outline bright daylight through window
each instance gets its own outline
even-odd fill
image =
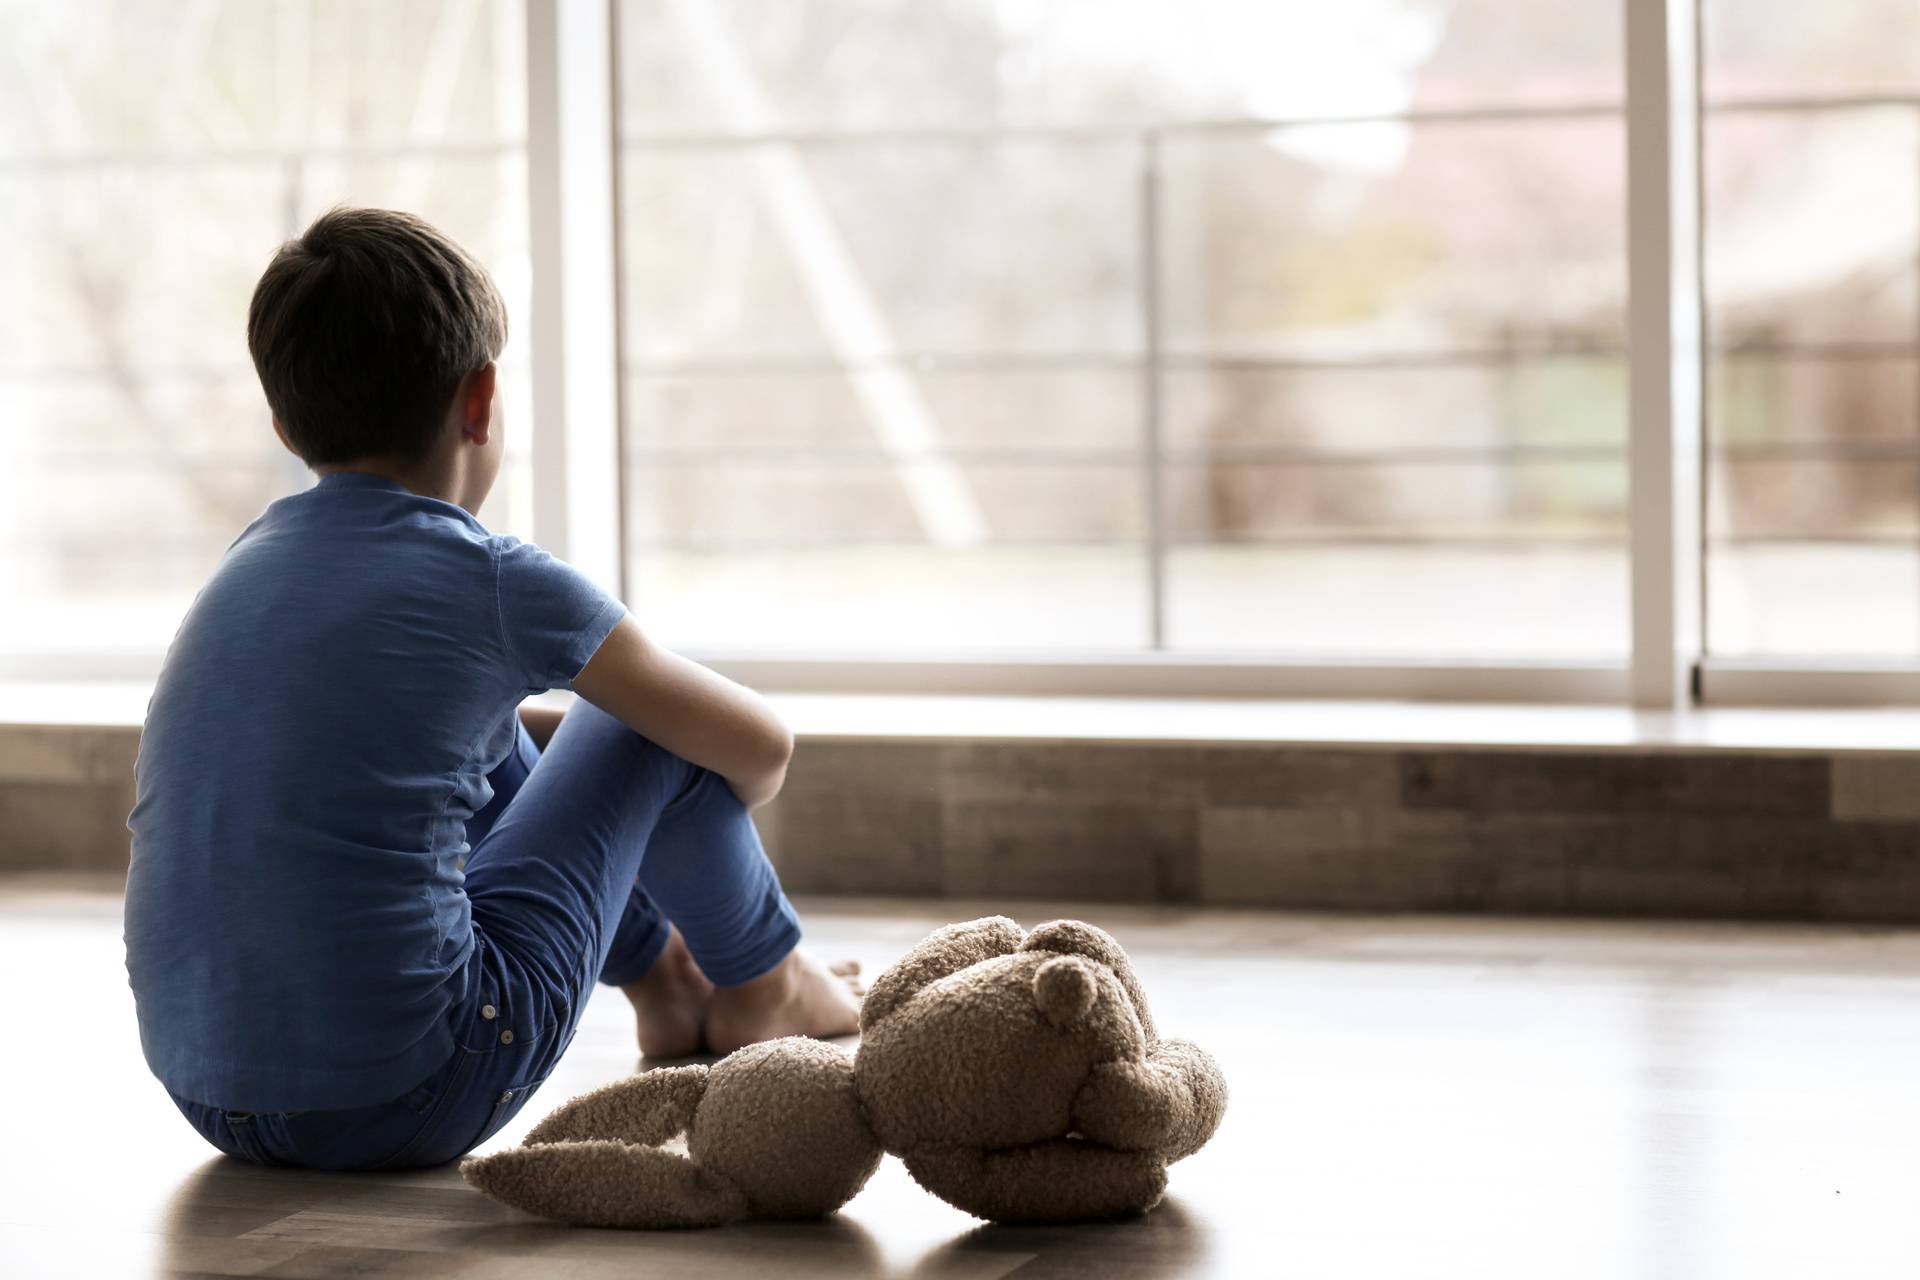
[[[1707,0],[1703,136],[1707,310],[1710,338],[1707,647],[1717,657],[1913,658],[1920,650],[1920,7],[1909,0],[1852,0],[1825,6],[1780,0]]]
[[[1320,655],[1620,659],[1626,647],[1623,115],[1620,14],[1601,4],[1365,0],[1337,6],[1149,0],[967,0],[894,6],[623,0],[618,9],[629,585],[682,643],[756,649],[1178,649]]]
[[[245,309],[255,281],[275,247],[336,202],[416,210],[466,245],[492,269],[518,326],[528,314],[524,13],[518,0],[356,5],[237,0],[182,6],[77,1],[0,5],[0,81],[0,314],[0,418],[11,457],[0,473],[0,596],[9,601],[0,647],[48,654],[161,648],[225,548],[268,502],[311,482],[305,468],[278,445],[245,344]],[[494,528],[529,531],[524,334],[516,330],[502,361],[510,458],[487,513]]]
[[[1185,0],[607,0],[612,45],[573,54],[611,72],[613,105],[570,120],[614,196],[618,366],[588,372],[619,386],[621,571],[630,603],[666,641],[700,654],[1235,657],[1253,663],[1625,664],[1632,614],[1628,280],[1689,299],[1694,282],[1629,251],[1628,157],[1665,117],[1628,78],[1627,13],[1694,15],[1649,1],[1355,0],[1337,5]],[[587,456],[571,439],[533,448],[532,285],[564,238],[530,235],[529,178],[558,146],[528,127],[531,65],[546,67],[523,0],[217,0],[189,6],[1,1],[0,210],[0,416],[14,460],[0,475],[0,649],[15,655],[157,654],[225,546],[267,502],[308,482],[274,440],[243,341],[247,295],[271,248],[335,202],[404,206],[439,224],[490,265],[513,311],[502,381],[510,461],[485,519],[531,537],[536,491],[586,512],[577,492],[533,483]],[[1701,139],[1705,319],[1704,647],[1682,661],[1912,663],[1920,653],[1920,11],[1910,0],[1700,0]],[[593,549],[612,577],[616,516],[609,496]],[[1678,578],[1692,582],[1692,540],[1673,538]],[[1695,103],[1686,89],[1671,107],[1682,138]]]

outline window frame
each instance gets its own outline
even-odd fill
[[[1701,189],[1701,0],[1622,0],[1624,96],[1606,112],[1623,113],[1626,135],[1629,653],[1623,662],[1343,661],[1250,653],[1216,654],[1163,648],[1165,607],[1159,379],[1164,365],[1158,319],[1159,130],[1141,132],[1144,465],[1152,648],[1126,653],[798,653],[689,649],[689,656],[763,688],[795,691],[1370,698],[1625,704],[1664,711],[1702,705],[1878,705],[1920,702],[1920,663],[1752,662],[1713,658],[1704,651],[1704,308]],[[533,520],[536,539],[613,590],[626,582],[619,262],[619,0],[526,0],[527,160],[532,287]],[[0,651],[0,678],[148,679],[158,672],[162,651],[95,644],[47,652]],[[1388,120],[1594,113],[1593,105],[1564,108],[1402,113]],[[1342,122],[1329,118],[1239,122],[1260,127]]]
[[[1620,702],[1669,709],[1692,701],[1695,680],[1699,578],[1698,530],[1699,418],[1675,400],[1699,375],[1697,0],[1624,0],[1624,90],[1620,103],[1401,112],[1390,116],[1264,119],[1121,131],[1140,142],[1142,358],[1149,647],[1137,653],[941,654],[768,652],[691,648],[688,655],[747,683],[783,690],[830,691],[1383,698],[1553,703]],[[1165,649],[1165,550],[1160,378],[1166,362],[1158,321],[1160,140],[1169,134],[1349,123],[1588,118],[1625,117],[1628,148],[1628,309],[1630,654],[1624,662],[1538,662],[1346,661],[1289,654],[1218,653]],[[614,116],[607,153],[616,167],[625,144]],[[618,1],[608,0],[609,38],[617,36]]]

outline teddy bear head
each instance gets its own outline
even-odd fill
[[[1124,954],[1111,936],[1083,922],[1057,921],[1024,934],[1012,920],[994,917],[939,930],[877,980],[863,1008],[856,1075],[861,1104],[883,1146],[898,1153],[933,1147],[1010,1148],[1067,1136],[1074,1102],[1097,1064],[1143,1060],[1154,1033],[1151,1016]]]

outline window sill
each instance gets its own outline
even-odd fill
[[[1370,700],[956,695],[807,692],[768,695],[803,740],[974,740],[1355,746],[1572,749],[1610,751],[1920,752],[1920,708],[1712,708],[1665,714],[1612,706]],[[138,728],[152,688],[147,682],[0,681],[0,726]],[[565,694],[547,697],[564,705]]]

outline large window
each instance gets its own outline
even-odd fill
[[[697,647],[824,652],[928,649],[1189,650],[1338,655],[1622,659],[1626,649],[1623,113],[1620,14],[1580,0],[1517,6],[1506,0],[1362,0],[1336,7],[1188,0],[620,1],[618,142],[629,586],[666,636]]]
[[[245,346],[245,312],[253,284],[273,248],[335,202],[412,208],[447,229],[493,267],[516,322],[526,317],[528,288],[523,16],[518,0],[450,0],[399,4],[229,0],[191,5],[72,0],[66,3],[0,3],[0,335],[0,599],[5,600],[3,648],[52,654],[161,647],[225,547],[268,501],[305,486],[308,474],[276,441]],[[516,337],[504,363],[510,463],[488,516],[505,528],[527,526],[527,423],[513,415],[527,345]]]
[[[1707,603],[1709,653],[1746,658],[1911,658],[1920,653],[1920,70],[1920,6],[1909,0],[1844,0],[1815,6],[1788,0],[1706,0],[1704,119],[1707,296],[1710,342]]]
[[[334,202],[403,206],[440,223],[492,266],[514,317],[503,380],[509,467],[484,519],[547,543],[612,583],[664,640],[762,679],[1019,687],[1289,691],[1524,697],[1920,698],[1920,8],[1910,0],[1346,0],[214,0],[182,7],[133,0],[0,1],[0,533],[0,670],[151,670],[198,583],[262,505],[308,481],[274,441],[243,343],[246,299],[270,248]]]

